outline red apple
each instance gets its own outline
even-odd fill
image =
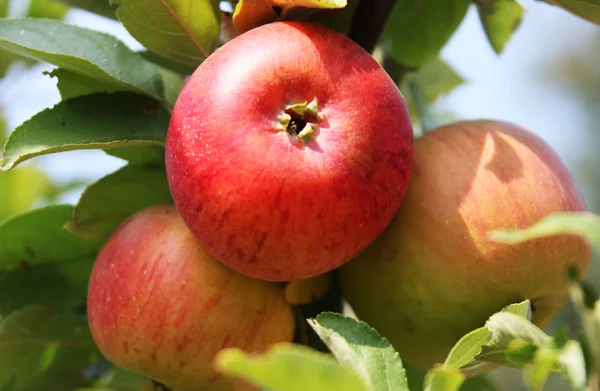
[[[185,222],[208,251],[225,264],[244,274],[264,280],[287,281],[312,277],[334,269],[359,253],[383,231],[396,211],[404,195],[411,167],[412,147],[412,128],[405,101],[394,82],[369,54],[346,37],[332,30],[305,22],[276,22],[258,27],[233,39],[215,52],[194,72],[182,91],[175,106],[167,136],[166,164],[170,187],[175,203]]]
[[[92,272],[88,295],[88,317],[92,334],[100,350],[108,360],[123,368],[143,375],[180,391],[217,390],[254,390],[255,388],[219,375],[213,370],[213,359],[217,352],[226,347],[237,347],[249,352],[262,351],[272,343],[293,341],[294,321],[292,310],[284,299],[282,285],[252,279],[226,267],[205,252],[186,226],[173,206],[153,206],[135,214],[123,223],[112,235],[99,253]]]
[[[490,240],[487,232],[498,229],[516,229],[528,227],[553,212],[586,210],[586,206],[570,174],[555,152],[537,136],[517,125],[496,121],[464,121],[441,127],[426,134],[415,141],[414,165],[408,190],[396,216],[386,230],[367,250],[341,268],[341,281],[344,295],[359,317],[374,327],[396,347],[404,361],[421,369],[428,369],[435,363],[442,363],[456,341],[470,330],[483,326],[488,317],[508,304],[530,299],[533,305],[532,322],[543,328],[568,299],[566,280],[567,267],[571,263],[579,269],[581,276],[585,273],[590,257],[590,245],[580,236],[556,236],[529,241],[518,245],[505,245]]]

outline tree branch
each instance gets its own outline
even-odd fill
[[[367,52],[372,53],[378,41],[388,17],[397,0],[354,0],[359,2],[355,12],[350,30],[348,34],[349,38],[364,48]]]

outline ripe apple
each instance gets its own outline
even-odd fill
[[[291,309],[284,299],[282,287],[278,284],[251,279],[224,266],[207,253],[190,232],[173,206],[158,205],[142,210],[123,222],[104,245],[95,262],[90,281],[87,305],[90,329],[98,347],[108,360],[123,368],[143,375],[180,391],[217,390],[255,390],[255,388],[219,375],[213,368],[213,358],[219,350],[228,347],[237,347],[250,352],[261,351],[274,342],[292,342],[294,334],[294,317]]]
[[[586,206],[570,174],[557,155],[539,137],[520,127],[506,122],[481,120],[453,123],[431,131],[415,141],[414,164],[408,191],[396,216],[381,236],[365,251],[341,268],[341,282],[346,299],[359,317],[374,327],[393,344],[406,362],[420,369],[428,369],[435,363],[442,363],[453,345],[466,333],[485,324],[487,318],[508,304],[528,299],[532,301],[532,322],[543,328],[567,301],[566,273],[569,264],[574,264],[582,275],[586,271],[590,256],[590,248],[585,240],[578,236],[557,236],[529,241],[519,245],[506,245],[488,240],[488,231],[504,228],[514,229],[528,227],[552,212],[585,210]]]
[[[287,281],[309,278],[332,270],[356,255],[375,239],[389,223],[404,196],[411,167],[412,147],[411,122],[404,99],[391,78],[367,52],[346,37],[330,29],[305,22],[275,22],[255,28],[230,41],[207,58],[191,76],[176,102],[167,136],[166,165],[170,188],[177,208],[186,223],[209,252],[231,268],[254,278],[275,281]]]

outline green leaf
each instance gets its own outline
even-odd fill
[[[482,351],[483,347],[492,342],[492,335],[487,327],[481,327],[470,332],[463,336],[454,346],[448,355],[443,366],[454,369],[460,369],[460,368],[472,370],[481,365],[483,363],[478,363],[475,359]],[[526,319],[531,319],[531,308],[529,299],[519,303],[511,304],[503,309],[502,312],[506,312],[517,315]]]
[[[481,22],[489,42],[496,53],[500,54],[516,29],[517,29],[521,22],[524,9],[516,0],[494,0],[485,2],[479,2],[477,7]]]
[[[600,0],[542,0],[548,3],[553,5],[558,6],[579,17],[594,23],[600,24]]]
[[[74,309],[84,301],[86,297],[88,282],[93,263],[91,255],[89,259],[61,260],[54,263],[49,263],[33,265],[23,262],[19,268],[8,271],[0,271],[0,318],[14,311],[29,305],[41,305],[62,310]]]
[[[492,240],[509,244],[516,244],[533,239],[556,235],[584,235],[600,252],[600,216],[589,212],[556,212],[543,218],[531,226],[521,230],[496,230],[488,233],[489,238]]]
[[[219,43],[220,21],[219,0],[197,0],[193,1],[181,0],[113,0],[113,4],[118,5],[117,16],[129,33],[148,49],[163,56],[192,67],[197,67],[203,60],[209,56]]]
[[[562,348],[559,354],[558,363],[562,371],[563,376],[567,379],[574,390],[584,390],[586,385],[586,363],[582,348],[579,342],[570,339]]]
[[[70,71],[82,74],[105,83],[115,85],[122,89],[128,90],[160,99],[164,98],[164,89],[160,72],[155,65],[145,60],[138,54],[127,48],[121,41],[110,35],[49,19],[0,19],[0,49],[7,50],[29,58],[50,63]]]
[[[69,8],[52,0],[30,0],[29,7],[30,8],[24,12],[30,17],[41,18],[62,19]],[[36,62],[16,54],[2,50],[0,50],[0,78],[4,76],[10,65],[18,61],[30,66]],[[0,0],[0,18],[4,18],[8,16],[8,10],[9,0]]]
[[[384,31],[385,36],[391,43],[391,54],[398,63],[404,66],[418,67],[435,58],[462,21],[470,4],[470,0],[432,0],[428,1],[398,0],[387,21]]]
[[[596,376],[600,376],[600,299],[590,303],[591,296],[585,291],[583,283],[575,278],[571,278],[569,284],[570,298],[575,308],[579,315],[581,324],[583,337],[588,355],[588,362],[590,377]]]
[[[128,161],[130,164],[141,165],[164,166],[165,162],[165,150],[163,146],[145,145],[140,145],[136,146],[131,146],[104,150],[109,155]]]
[[[137,211],[152,205],[172,203],[171,196],[164,167],[129,165],[117,171],[102,178],[84,191],[76,207],[72,218],[65,226],[67,230],[88,240],[102,242],[127,218]]]
[[[491,376],[484,376],[477,376],[468,378],[465,380],[460,388],[460,391],[501,391],[500,386],[493,380]]]
[[[502,311],[514,314],[522,317],[526,319],[531,320],[532,317],[531,304],[530,300],[524,300],[523,302],[517,303],[512,304],[504,308]]]
[[[49,0],[30,0],[30,4],[28,16],[34,18],[43,18],[58,19],[62,19],[68,10],[68,7],[61,3],[57,1]]]
[[[425,378],[425,391],[458,391],[465,379],[465,377],[459,370],[446,367],[437,366],[428,372]]]
[[[63,100],[70,99],[75,97],[93,94],[101,92],[111,93],[123,90],[122,86],[119,86],[102,81],[94,79],[85,75],[60,68],[57,68],[50,72],[43,72],[46,74],[57,79],[57,86]],[[174,103],[184,85],[184,80],[182,76],[162,67],[156,67],[161,75],[165,91],[164,96],[167,102]]]
[[[550,339],[543,331],[526,319],[518,315],[508,312],[500,312],[491,316],[489,320],[486,322],[486,326],[490,333],[491,339],[487,346],[482,346],[482,352],[474,358],[477,360],[512,367],[520,368],[524,365],[532,360],[538,347],[547,344]]]
[[[464,78],[460,75],[446,62],[439,57],[426,63],[415,72],[409,73],[405,78],[401,86],[406,94],[408,95],[407,87],[409,82],[416,82],[419,86],[424,98],[426,102],[430,104],[436,101],[439,97],[448,93],[465,82]]]
[[[267,388],[271,391],[369,391],[363,383],[359,375],[347,367],[343,366],[328,354],[318,352],[302,345],[284,344],[277,344],[262,354],[246,354],[242,350],[235,348],[224,349],[218,353],[215,362],[218,370],[226,374],[242,378],[257,386]]]
[[[40,390],[66,390],[90,384],[83,376],[83,370],[92,363],[97,356],[95,345],[92,339],[85,321],[72,315],[63,315],[51,309],[37,306],[23,309],[13,313],[0,323],[0,386],[12,383],[15,389]]]
[[[426,63],[417,70],[406,74],[401,78],[400,89],[407,103],[413,122],[426,122],[422,114],[423,108],[418,105],[428,106],[432,104],[441,96],[449,93],[454,89],[464,83],[465,81],[450,65],[441,59],[437,58]],[[416,98],[414,88],[417,87],[421,103]],[[406,71],[397,67],[398,71],[404,72]]]
[[[50,193],[52,185],[46,174],[34,167],[30,166],[24,166],[8,172],[4,172],[0,171],[0,198],[0,221],[10,216],[24,212],[30,209],[35,201]]]
[[[482,347],[491,341],[491,334],[485,326],[472,331],[462,337],[454,346],[448,355],[444,363],[445,367],[454,369],[458,369],[472,363],[477,355],[481,353]]]
[[[178,62],[170,58],[165,57],[151,51],[144,50],[138,52],[143,58],[165,69],[167,69],[181,75],[189,75],[195,71],[198,66],[196,65],[187,65],[183,63]]]
[[[4,18],[8,16],[9,6],[9,0],[0,0],[0,18]]]
[[[583,390],[586,384],[585,361],[581,347],[577,341],[569,340],[564,328],[560,329],[558,333],[548,341],[546,345],[540,346],[536,353],[532,364],[525,372],[525,382],[531,390],[538,391],[542,391],[546,383],[550,373],[561,370],[562,374],[570,383],[574,390]]]
[[[110,93],[122,90],[116,85],[98,80],[88,76],[68,70],[60,68],[56,68],[50,72],[44,72],[44,74],[57,79],[57,87],[59,90],[62,100],[66,100],[81,96],[103,92]]]
[[[0,224],[0,271],[11,271],[26,265],[30,266],[71,261],[86,261],[95,257],[98,250],[98,244],[88,242],[63,230],[63,224],[69,220],[73,212],[73,207],[69,205],[55,205],[34,210],[11,218]]]
[[[110,4],[109,0],[59,0],[63,3],[71,7],[78,8],[100,15],[109,18],[116,19],[115,11],[117,7]]]
[[[86,388],[79,388],[74,391],[135,391],[152,390],[153,388],[150,381],[142,376],[122,369],[117,367],[114,367],[106,372],[96,381],[92,387]]]
[[[52,108],[44,110],[25,122],[12,132],[5,146],[3,159],[0,165],[0,169],[7,170],[21,162],[40,155],[79,149],[104,149],[138,145],[164,145],[171,114],[154,100],[146,97],[124,92],[109,94],[102,93],[75,98],[61,102]]]
[[[402,365],[399,355],[388,341],[380,336],[377,331],[365,323],[337,313],[327,312],[319,315],[314,319],[307,319],[313,329],[328,346],[339,362],[353,369],[360,375],[371,391],[408,391],[408,386],[405,371]]]

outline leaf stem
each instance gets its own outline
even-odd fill
[[[359,1],[348,36],[351,39],[365,49],[369,54],[373,51],[383,31],[386,21],[397,0],[353,0]]]
[[[415,81],[409,79],[408,86],[410,93],[419,115],[421,124],[421,131],[423,135],[430,130],[436,128],[437,124],[434,119],[423,96],[419,87]]]

